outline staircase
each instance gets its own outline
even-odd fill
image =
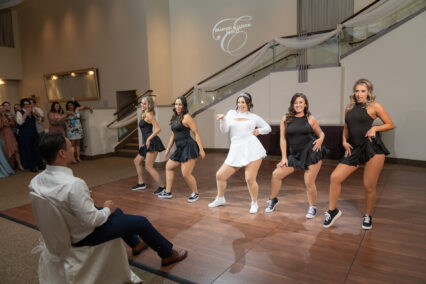
[[[119,145],[115,147],[115,154],[116,156],[129,157],[135,157],[138,153],[139,148],[138,133],[137,128],[136,131],[134,131],[125,138]]]

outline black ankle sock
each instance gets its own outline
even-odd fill
[[[334,210],[329,210],[329,214],[330,213],[334,214],[338,212],[336,211],[339,209],[335,208]]]

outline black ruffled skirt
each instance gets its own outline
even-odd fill
[[[313,150],[313,143],[308,143],[299,147],[296,145],[289,145],[288,150],[287,148],[288,153],[287,157],[288,161],[288,167],[294,167],[301,170],[307,170],[309,166],[317,163],[321,160],[325,158],[329,151],[325,146],[322,146],[320,151],[317,152]]]
[[[380,133],[377,133],[375,139],[373,139],[371,143],[367,137],[364,142],[360,145],[356,146],[351,150],[351,154],[347,157],[342,158],[339,162],[345,164],[353,166],[362,165],[368,162],[374,155],[378,154],[382,154],[386,155],[390,154],[390,153],[381,140]]]
[[[191,138],[186,138],[188,139],[179,140],[175,141],[176,147],[176,149],[174,153],[170,156],[170,160],[176,161],[177,162],[184,163],[188,161],[190,159],[194,159],[198,157],[199,155],[199,149],[198,145],[195,140]]]
[[[146,157],[146,154],[149,152],[161,152],[165,150],[165,148],[161,140],[158,136],[156,136],[150,140],[150,144],[148,149],[147,149],[146,144],[139,148],[139,154],[144,157]]]

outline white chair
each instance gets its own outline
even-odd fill
[[[41,252],[39,263],[38,274],[40,283],[142,283],[142,280],[131,271],[128,262],[126,250],[121,239],[115,239],[96,246],[72,247],[69,231],[61,213],[54,205],[45,198],[35,192],[31,192],[30,196],[32,203],[33,213],[38,227],[44,240],[40,240],[40,244],[33,249],[33,253]]]

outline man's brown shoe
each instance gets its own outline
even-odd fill
[[[133,248],[132,247],[132,252],[133,256],[137,256],[138,255],[144,250],[148,248],[148,247],[142,240],[139,245]]]
[[[180,261],[186,258],[188,253],[187,250],[181,249],[183,250],[177,250],[173,249],[172,251],[173,251],[171,256],[166,258],[163,258],[162,261],[161,265],[163,266],[167,266]]]

